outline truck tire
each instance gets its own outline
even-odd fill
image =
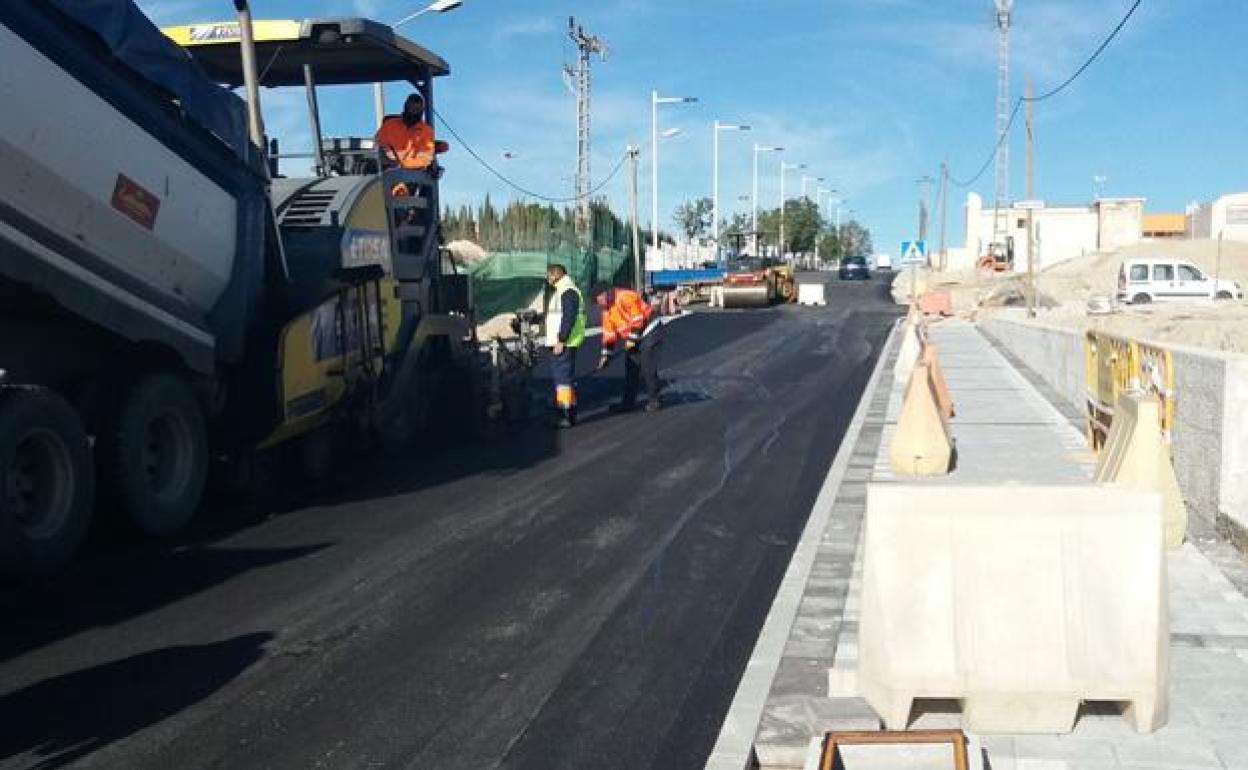
[[[1132,297],[1131,304],[1142,305],[1151,303],[1151,296],[1145,293],[1140,293]]]
[[[1224,290],[1217,292],[1215,298],[1219,300],[1228,300],[1233,299],[1233,295],[1229,291]]]
[[[209,459],[204,418],[201,407],[189,385],[175,375],[160,373],[145,376],[138,380],[125,396],[115,420],[97,443],[103,478],[108,485],[110,496],[120,508],[128,524],[147,535],[168,535],[184,527],[200,505],[206,481]]]
[[[0,390],[0,571],[16,577],[40,577],[55,573],[68,562],[85,536],[94,505],[95,484],[94,465],[88,438],[79,416],[68,403],[54,392],[41,388]]]

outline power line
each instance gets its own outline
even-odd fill
[[[602,190],[611,182],[621,169],[629,156],[626,152],[621,157],[607,177],[595,187],[582,194],[562,198],[546,196],[528,189],[511,180],[482,158],[454,129],[437,110],[431,110],[441,124],[480,165],[505,184],[525,195],[549,203],[574,203],[593,196]]]
[[[1090,56],[1074,73],[1058,86],[1042,95],[1030,98],[1020,97],[1015,103],[1005,127],[999,136],[987,160],[969,180],[961,180],[951,174],[950,179],[956,186],[965,188],[974,184],[993,163],[1000,149],[1008,137],[1010,129],[1022,105],[1026,102],[1038,102],[1046,100],[1060,93],[1076,81],[1100,56],[1126,25],[1144,0],[1136,0],[1121,20]]]

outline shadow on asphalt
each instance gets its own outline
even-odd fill
[[[63,767],[178,713],[218,691],[264,655],[263,646],[274,637],[269,633],[254,633],[210,644],[169,647],[50,678],[0,698],[0,763],[28,754],[31,770],[47,770]]]
[[[91,628],[108,627],[154,610],[248,572],[310,555],[329,547],[330,542],[310,546],[268,549],[199,548],[166,549],[143,558],[129,558],[124,566],[115,565],[112,561],[99,561],[59,580],[38,586],[26,586],[0,595],[0,616],[7,618],[0,631],[0,661],[12,659],[25,652]],[[8,720],[0,716],[0,725]]]

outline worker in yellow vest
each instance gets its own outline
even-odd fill
[[[576,353],[584,340],[586,324],[586,307],[582,294],[563,265],[555,263],[548,266],[546,273],[547,284],[553,289],[544,318],[545,332],[545,344],[549,349],[550,368],[555,391],[555,402],[559,413],[558,428],[571,428],[577,421],[577,401],[574,384]]]

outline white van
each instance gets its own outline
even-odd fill
[[[1179,301],[1199,299],[1243,299],[1243,291],[1237,283],[1227,280],[1215,280],[1205,275],[1198,266],[1186,260],[1165,258],[1127,260],[1119,267],[1117,300],[1131,304],[1144,304],[1156,301]]]

